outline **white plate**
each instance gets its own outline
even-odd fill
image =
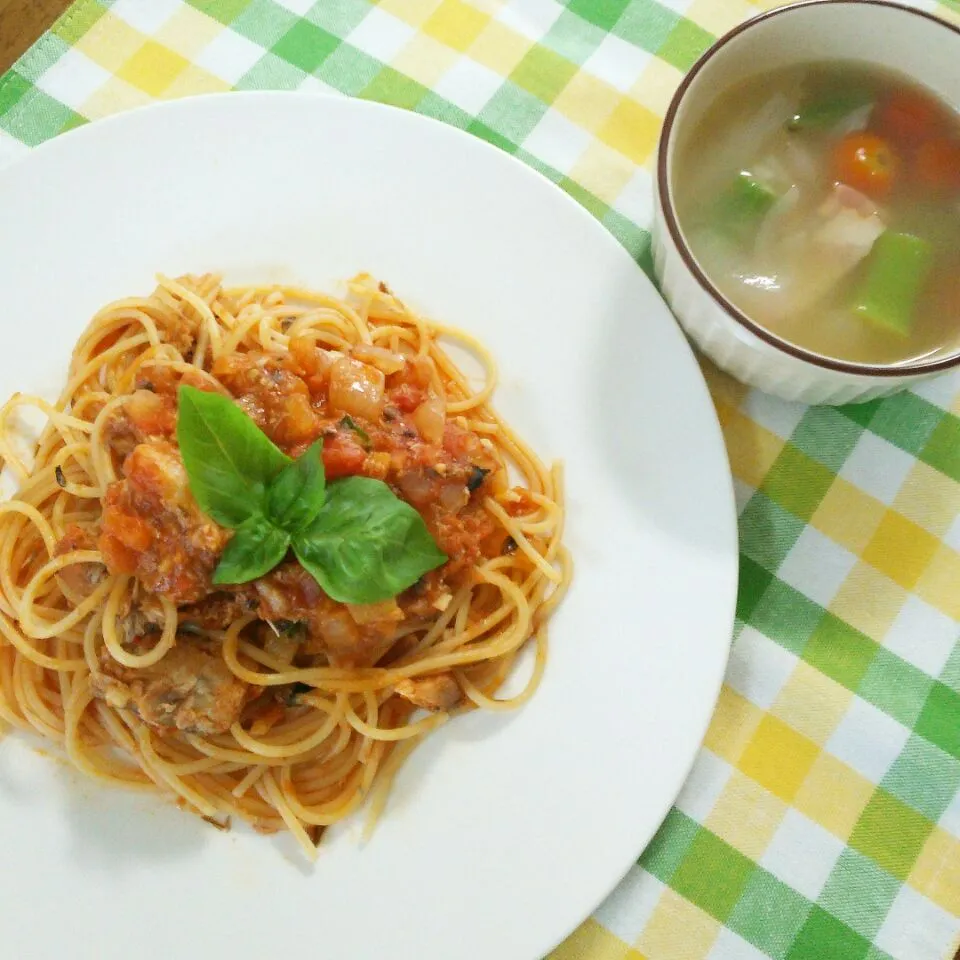
[[[39,387],[55,395],[74,341],[93,311],[114,297],[150,291],[154,272],[224,271],[229,281],[300,281],[320,288],[366,268],[426,313],[480,335],[499,360],[503,377],[496,404],[545,458],[564,458],[567,471],[570,546],[577,565],[573,589],[554,622],[547,676],[532,703],[514,715],[463,717],[433,736],[404,769],[373,841],[361,847],[355,823],[336,833],[313,870],[301,863],[292,843],[238,831],[225,835],[161,802],[99,787],[37,752],[37,742],[11,735],[0,744],[0,895],[4,956],[84,960],[313,956],[331,960],[536,960],[572,930],[609,892],[652,836],[688,772],[715,702],[727,657],[737,578],[735,518],[725,450],[707,391],[690,350],[650,282],[609,234],[564,193],[507,155],[440,123],[366,102],[295,94],[251,93],[190,99],[130,113],[61,137],[0,174],[0,284],[4,306],[0,393]]]

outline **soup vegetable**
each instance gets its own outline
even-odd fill
[[[949,106],[899,74],[856,63],[830,63],[778,70],[752,78],[718,98],[703,118],[677,145],[674,190],[679,219],[695,258],[722,293],[756,322],[797,345],[837,359],[876,364],[905,363],[956,350],[960,344],[960,118]]]

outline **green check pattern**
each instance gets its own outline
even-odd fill
[[[732,463],[740,518],[741,580],[731,664],[713,721],[688,782],[652,843],[612,896],[552,955],[550,960],[941,960],[954,956],[960,931],[960,379],[946,377],[888,399],[844,408],[802,407],[749,391],[703,362]],[[650,273],[651,169],[661,119],[680,78],[715,37],[768,4],[736,0],[224,0],[78,0],[0,81],[0,164],[85,122],[159,99],[234,89],[312,90],[368,98],[422,113],[481,137],[543,173],[589,210]],[[958,22],[957,8],[924,3],[922,7]]]

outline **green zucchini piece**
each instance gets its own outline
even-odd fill
[[[718,198],[714,212],[714,220],[718,228],[724,232],[742,239],[754,231],[763,217],[768,213],[777,199],[777,194],[761,183],[747,171],[741,171],[730,185]]]
[[[848,90],[833,90],[828,93],[819,93],[803,100],[797,112],[787,121],[787,129],[791,131],[816,130],[828,129],[838,123],[846,116],[871,102],[873,95],[869,90],[856,88]]]
[[[933,252],[930,242],[912,234],[886,231],[875,241],[868,258],[866,274],[857,293],[854,308],[856,314],[903,336],[908,335],[912,326],[917,300],[932,266]]]

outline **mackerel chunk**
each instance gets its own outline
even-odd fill
[[[250,687],[232,674],[220,655],[217,644],[185,634],[178,634],[174,647],[157,663],[147,668],[136,669],[125,667],[113,659],[105,647],[100,656],[100,674],[91,679],[95,695],[115,708],[130,710],[159,734],[179,732],[204,736],[223,734],[238,720],[250,694]]]

